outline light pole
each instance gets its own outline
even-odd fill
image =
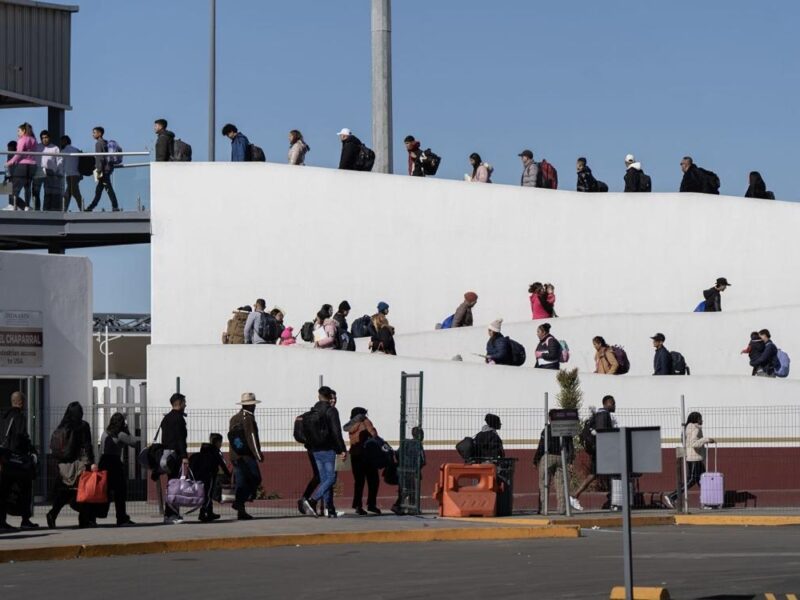
[[[208,145],[208,159],[211,163],[215,160],[215,97],[216,47],[216,0],[210,0],[210,43],[209,66],[209,84]]]
[[[391,34],[391,0],[372,0],[371,20],[372,44],[372,139],[376,157],[374,171],[382,173],[393,173],[392,114]]]

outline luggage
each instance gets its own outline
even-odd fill
[[[184,471],[179,479],[169,479],[167,485],[167,494],[166,503],[174,509],[181,507],[188,507],[192,509],[196,509],[202,506],[206,502],[205,486],[203,482],[194,480],[191,470],[189,470],[189,478]]]
[[[466,437],[462,440],[456,444],[455,448],[461,458],[467,461],[471,460],[474,456],[475,452],[475,448],[474,439],[471,437]]]
[[[81,473],[78,481],[76,502],[80,503],[93,504],[104,504],[108,502],[108,471],[85,471]]]
[[[706,472],[701,475],[700,482],[701,491],[700,498],[701,505],[712,507],[721,507],[724,503],[724,475],[717,470],[717,462],[718,448],[716,444],[714,446],[714,470],[710,472]]]

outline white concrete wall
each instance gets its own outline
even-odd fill
[[[44,376],[48,378],[45,393],[45,410],[64,407],[72,401],[79,401],[87,408],[91,399],[91,384],[92,265],[88,258],[0,252],[0,310],[42,311],[43,315],[43,366],[39,368],[12,368],[0,366],[0,376]]]
[[[424,398],[426,407],[495,409],[542,408],[544,393],[549,392],[553,407],[558,389],[553,371],[341,352],[295,347],[228,345],[153,345],[148,352],[148,404],[154,407],[165,407],[174,388],[176,375],[181,377],[181,391],[187,395],[189,419],[192,409],[229,408],[233,414],[241,392],[252,391],[265,403],[259,407],[296,408],[298,415],[315,402],[319,375],[338,392],[340,413],[346,418],[353,406],[366,406],[377,427],[388,440],[398,438],[401,372],[424,372]],[[617,377],[587,374],[581,377],[586,406],[599,406],[602,396],[613,393],[620,408],[639,408],[639,421],[627,425],[661,424],[660,408],[679,408],[681,394],[685,395],[687,408],[795,406],[800,392],[800,382],[750,377]],[[776,436],[781,424],[768,420],[762,430],[751,420],[744,427],[732,409],[729,422],[724,422],[727,412],[707,424],[707,435],[713,435],[713,428],[737,424],[742,436]],[[426,432],[426,439],[433,442],[443,436],[447,439],[475,433],[482,425],[482,415],[477,417],[472,431],[442,430],[443,422]],[[291,445],[291,422],[286,422],[285,441]],[[677,431],[678,422],[670,425]],[[507,430],[515,427],[507,422]]]
[[[750,375],[747,355],[741,355],[753,330],[769,329],[777,345],[798,360],[789,378],[800,379],[800,307],[706,313],[611,315],[587,316],[503,324],[503,333],[525,345],[528,358],[523,369],[535,365],[534,351],[537,344],[536,329],[540,323],[549,322],[552,326],[551,333],[569,344],[571,355],[568,367],[578,367],[581,372],[593,372],[595,368],[592,338],[596,335],[603,336],[610,345],[618,344],[624,347],[632,365],[628,376],[653,374],[653,349],[650,337],[658,332],[665,333],[667,349],[682,352],[693,375]],[[488,335],[485,323],[473,327],[400,335],[396,337],[397,354],[410,357],[448,359],[458,354],[467,362],[484,362],[477,354],[484,354]]]
[[[154,344],[217,344],[231,310],[260,296],[286,309],[288,322],[299,327],[323,304],[349,299],[355,314],[372,314],[379,299],[391,304],[390,319],[399,332],[426,331],[452,312],[466,290],[473,289],[481,296],[474,316],[482,324],[502,315],[509,323],[530,318],[527,286],[534,280],[553,282],[557,288],[559,315],[690,313],[717,276],[726,276],[734,285],[722,297],[725,311],[791,305],[800,299],[800,280],[786,270],[786,260],[800,254],[800,204],[689,194],[588,194],[350,172],[273,164],[237,163],[160,163],[152,165],[152,303]],[[735,334],[738,346],[757,321]],[[690,355],[688,344],[673,344]],[[657,327],[671,337],[669,324]],[[583,334],[589,339],[597,328]]]

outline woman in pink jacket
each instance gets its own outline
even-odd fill
[[[487,163],[483,163],[479,154],[473,152],[468,159],[473,169],[472,175],[467,175],[468,181],[482,183],[491,183],[491,175],[494,169]]]
[[[17,200],[18,204],[22,204],[24,208],[28,208],[30,203],[32,183],[37,163],[37,157],[33,156],[14,154],[5,164],[7,170],[13,173],[12,179],[13,195]],[[33,133],[32,126],[28,123],[22,123],[17,130],[17,151],[24,152],[34,152],[37,143]],[[24,189],[24,203],[19,195]]]
[[[557,316],[554,309],[556,298],[552,284],[543,284],[539,282],[535,282],[529,286],[530,300],[533,320],[544,319],[548,319]]]

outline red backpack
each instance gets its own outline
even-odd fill
[[[558,177],[556,168],[544,159],[539,163],[538,178],[538,187],[553,189],[558,189]]]

